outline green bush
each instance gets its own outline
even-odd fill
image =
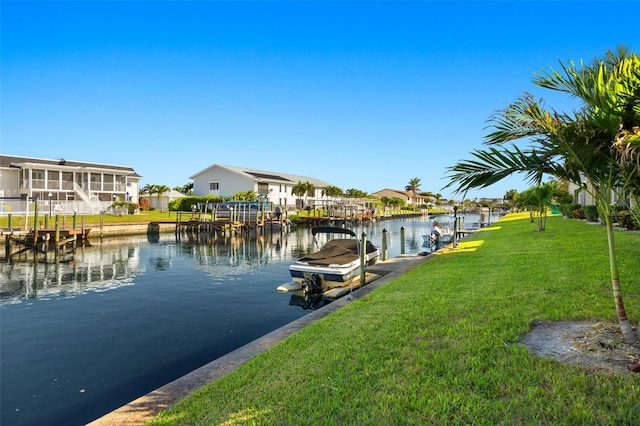
[[[203,202],[221,202],[223,201],[222,197],[209,195],[210,196],[190,196],[184,197],[174,200],[169,203],[169,209],[173,211],[185,211],[192,212],[192,205],[196,205]]]
[[[287,217],[288,221],[289,220],[296,225],[301,223],[302,221],[298,214],[289,214]]]
[[[584,215],[585,217],[588,222],[597,222],[599,218],[598,209],[595,205],[588,205],[583,207]]]
[[[569,204],[562,204],[558,206],[561,212],[564,217],[571,218],[572,216],[572,212],[577,209],[581,208],[581,204],[576,204],[573,203]]]
[[[640,224],[637,219],[638,212],[635,216],[631,211],[625,210],[621,210],[623,211],[618,212],[616,216],[616,222],[623,228],[631,230],[640,230]]]

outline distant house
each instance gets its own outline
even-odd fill
[[[153,193],[155,194],[141,194],[139,199],[147,199],[149,202],[149,206],[155,209],[162,210],[168,210],[169,203],[177,199],[185,197],[186,195],[173,189],[172,190],[165,192],[161,194]]]
[[[574,197],[574,203],[582,205],[596,205],[594,198],[589,194],[581,187],[573,183],[569,182],[568,186],[568,190]],[[634,201],[631,197],[627,198],[620,198],[617,193],[612,192],[609,197],[609,204],[617,204],[624,207],[635,207]]]
[[[293,175],[284,173],[224,165],[215,164],[189,177],[193,180],[193,189],[194,195],[201,196],[211,195],[222,196],[231,196],[239,192],[254,191],[268,201],[280,206],[297,208],[312,207],[323,202],[323,189],[332,185],[324,181],[312,177]],[[315,188],[314,193],[307,196],[300,197],[292,194],[292,188],[300,182],[312,184]]]
[[[428,197],[419,194],[415,194],[415,195],[411,192],[386,188],[373,193],[373,195],[379,198],[385,197],[390,198],[398,198],[402,199],[405,203],[405,205],[416,206],[424,206],[428,205],[429,199]]]
[[[2,205],[0,212],[23,211],[27,209],[27,200],[38,199],[39,209],[61,212],[95,213],[105,210],[115,201],[122,200],[137,203],[139,182],[141,178],[132,167],[67,160],[62,159],[56,160],[6,155],[0,155],[0,201]]]

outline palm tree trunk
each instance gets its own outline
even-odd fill
[[[613,295],[617,313],[618,319],[625,342],[629,344],[633,344],[637,342],[637,338],[633,331],[629,320],[628,320],[622,296],[620,284],[620,280],[615,251],[614,231],[609,212],[605,212],[605,221],[606,225],[609,251],[610,267],[610,272],[612,285]]]

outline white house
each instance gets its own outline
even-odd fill
[[[97,213],[106,209],[115,201],[124,200],[134,203],[138,203],[138,188],[141,177],[130,167],[59,159],[55,160],[7,155],[0,155],[0,213],[21,212],[28,210],[28,200],[37,199],[40,210],[60,212]]]
[[[170,190],[161,194],[141,194],[139,199],[148,199],[150,207],[160,210],[168,210],[169,203],[177,199],[185,197],[186,195],[174,189]]]
[[[323,195],[323,189],[332,185],[324,181],[315,178],[247,168],[215,164],[189,177],[193,180],[193,187],[194,195],[201,196],[213,195],[218,196],[231,196],[239,192],[254,191],[275,205],[300,208],[318,205],[327,199]],[[292,194],[292,188],[300,182],[312,184],[315,188],[314,194],[304,197],[299,197]]]
[[[568,185],[568,190],[574,197],[574,202],[581,205],[597,205],[594,199],[587,191],[575,184],[570,182]],[[610,204],[618,204],[624,206],[636,207],[633,198],[620,198],[618,194],[612,192],[609,197]]]

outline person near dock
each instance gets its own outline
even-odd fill
[[[430,237],[432,241],[437,242],[442,236],[443,235],[441,229],[440,230],[438,221],[434,221]]]

